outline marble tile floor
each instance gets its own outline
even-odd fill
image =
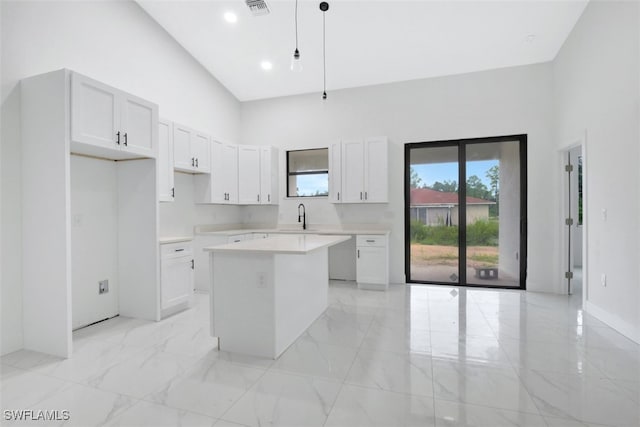
[[[599,426],[640,427],[640,347],[580,309],[580,295],[563,296],[488,289],[470,289],[435,286],[392,286],[388,292],[361,291],[351,282],[331,282],[328,309],[278,360],[272,361],[218,351],[216,340],[208,335],[208,295],[196,294],[193,308],[157,323],[119,317],[74,333],[74,356],[67,360],[22,350],[0,358],[2,426],[51,425],[90,426],[385,426],[539,426],[550,427]],[[70,420],[56,422],[7,420],[5,410],[69,410]]]

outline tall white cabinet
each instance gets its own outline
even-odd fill
[[[164,119],[159,119],[158,146],[158,168],[159,184],[158,182],[159,201],[164,202],[173,202],[175,197],[174,174],[173,133],[173,123]]]
[[[377,138],[347,139],[334,143],[330,147],[330,172],[329,181],[330,193],[329,197],[331,202],[336,203],[388,203],[388,142],[386,137],[375,137]]]
[[[156,164],[158,129],[158,106],[68,70],[60,70],[21,80],[21,135],[22,159],[28,159],[28,167],[22,167],[22,257],[24,348],[63,357],[70,357],[72,353],[72,251],[70,197],[70,154],[74,153],[112,160],[127,158],[136,160],[116,163],[118,201],[117,216],[117,248],[119,293],[118,298],[120,315],[153,320],[159,320],[158,206]]]

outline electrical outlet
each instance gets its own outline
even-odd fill
[[[607,285],[607,279],[606,274],[603,273],[601,276],[601,283],[603,287],[606,287]]]
[[[106,280],[99,281],[99,294],[109,293],[109,283],[108,279],[104,279]]]
[[[261,272],[259,273],[258,274],[258,288],[266,288],[266,284],[265,273]]]

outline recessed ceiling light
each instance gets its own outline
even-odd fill
[[[236,23],[238,18],[236,14],[232,12],[227,12],[224,14],[224,18],[227,22],[232,23]]]
[[[536,35],[534,34],[530,34],[526,36],[525,41],[528,43],[533,43],[535,41],[536,37]]]
[[[267,70],[267,71],[272,69],[273,67],[272,63],[268,61],[262,61],[260,65],[263,70]]]

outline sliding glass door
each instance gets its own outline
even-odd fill
[[[406,277],[409,282],[514,288],[524,288],[526,275],[526,135],[517,136],[406,144],[405,152]]]

